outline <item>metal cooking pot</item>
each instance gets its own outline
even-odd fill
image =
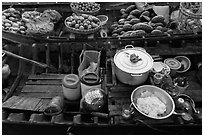
[[[129,107],[133,107],[142,114],[150,118],[157,119],[164,119],[169,117],[173,114],[180,115],[185,115],[185,113],[179,113],[175,112],[175,104],[171,96],[166,92],[162,89],[158,87],[151,85],[143,85],[138,87],[132,92],[131,97],[131,106]],[[161,116],[154,117],[147,114],[140,110],[137,105],[137,100],[138,98],[151,96],[152,94],[157,97],[158,97],[158,99],[164,103],[166,107],[166,109],[165,113]],[[141,94],[147,91],[149,91],[149,93],[144,95],[145,94]],[[135,112],[133,108],[131,113]]]
[[[134,85],[139,85],[143,83],[147,80],[149,73],[153,65],[153,60],[151,56],[146,52],[146,50],[140,47],[133,47],[132,45],[128,45],[124,47],[126,48],[121,50],[120,50],[114,55],[114,59],[116,78],[117,76],[118,80],[125,84]]]

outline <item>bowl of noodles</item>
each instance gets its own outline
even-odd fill
[[[152,85],[145,85],[137,87],[132,93],[131,96],[131,101],[133,106],[142,114],[150,118],[157,119],[163,119],[167,118],[173,114],[175,109],[175,105],[173,100],[172,98],[167,92],[160,88]]]

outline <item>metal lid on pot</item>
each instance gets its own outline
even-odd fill
[[[114,62],[117,67],[123,71],[128,73],[137,74],[144,73],[148,71],[152,68],[153,64],[153,60],[151,56],[144,50],[136,48],[127,48],[122,50],[121,50],[115,54],[114,58]]]

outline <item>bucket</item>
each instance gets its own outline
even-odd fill
[[[100,60],[101,52],[100,52],[93,50],[83,50],[81,53],[80,58],[79,56],[80,64],[78,70],[79,78],[80,78],[84,75],[85,71],[83,71],[89,68],[91,63],[95,63],[96,65],[96,70],[93,70],[92,72],[97,74],[98,76],[99,72]]]
[[[78,76],[74,74],[69,74],[67,75],[63,78],[62,85],[64,97],[69,100],[73,100],[72,101],[80,99],[81,95],[80,86],[80,80]]]

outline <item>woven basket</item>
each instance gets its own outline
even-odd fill
[[[181,2],[180,5],[180,9],[181,13],[192,18],[201,19],[202,17],[202,5],[198,5],[197,9],[198,8],[199,8],[199,12],[195,13],[192,12],[192,9],[188,9],[186,6],[187,3],[185,2]]]
[[[77,14],[84,14],[95,15],[100,11],[100,7],[99,5],[99,9],[98,9],[94,11],[85,11],[79,10],[73,7],[73,3],[71,3],[70,6],[72,11]]]
[[[202,31],[202,25],[201,21],[202,17],[202,5],[201,1],[200,4],[198,1],[197,5],[194,4],[190,2],[182,2],[180,3],[179,14],[179,27],[178,25],[179,30],[183,33],[191,32],[196,33]]]
[[[65,26],[66,26],[66,30],[72,33],[81,34],[92,34],[100,30],[101,28],[101,23],[100,21],[100,25],[97,27],[93,29],[87,30],[81,30],[73,28],[69,26],[68,26],[66,22],[68,21],[65,21],[69,18],[67,17],[64,22]]]

